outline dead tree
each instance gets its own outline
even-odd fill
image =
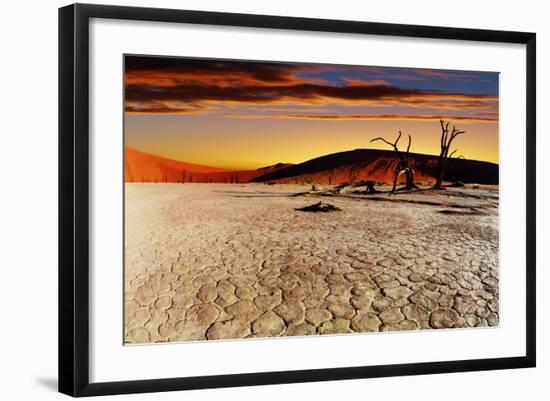
[[[374,181],[367,181],[365,182],[366,188],[365,192],[368,194],[374,194],[378,192],[374,187],[375,183]]]
[[[182,170],[181,175],[181,183],[184,184],[185,182],[186,174],[186,170],[184,170],[186,169]]]
[[[305,178],[306,183],[309,185],[311,185],[310,191],[316,191],[317,189],[314,183],[313,182],[313,177],[311,176],[307,178]]]
[[[447,167],[448,159],[453,157],[452,156],[456,153],[456,149],[449,154],[449,151],[453,141],[459,135],[465,133],[465,131],[457,130],[453,124],[451,132],[449,134],[449,122],[445,122],[442,120],[440,120],[441,127],[440,150],[440,154],[438,158],[437,165],[437,171],[436,182],[434,186],[435,189],[440,189],[442,185],[443,180],[445,176]]]
[[[399,134],[394,143],[392,143],[381,137],[374,138],[369,142],[381,141],[387,144],[393,148],[398,158],[398,164],[396,168],[394,180],[393,182],[392,193],[395,193],[398,180],[403,174],[406,180],[405,189],[410,189],[417,188],[416,184],[414,184],[414,170],[410,163],[409,156],[409,152],[411,145],[412,139],[410,135],[408,135],[408,143],[407,148],[405,153],[399,150],[398,143],[402,135],[401,131],[399,131]]]

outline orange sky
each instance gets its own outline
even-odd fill
[[[125,143],[142,151],[187,162],[234,169],[256,168],[280,162],[297,163],[325,154],[359,148],[387,148],[381,142],[369,143],[374,137],[381,136],[393,140],[399,130],[413,137],[411,152],[434,154],[439,152],[440,118],[450,121],[466,133],[455,140],[454,144],[460,154],[469,159],[485,160],[498,163],[498,73],[472,72],[394,68],[271,63],[235,62],[216,60],[126,57],[126,88]]]

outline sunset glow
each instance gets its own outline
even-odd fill
[[[148,153],[186,162],[231,169],[251,169],[282,162],[297,163],[325,154],[360,148],[388,149],[381,143],[369,143],[378,135],[393,139],[399,130],[413,137],[411,152],[433,154],[439,153],[440,119],[449,120],[459,128],[466,131],[454,144],[460,154],[467,158],[498,163],[498,73],[398,68],[214,60],[125,56],[125,141],[127,145]]]

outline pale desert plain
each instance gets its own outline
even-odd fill
[[[379,194],[358,194],[359,188],[328,196],[328,185],[314,191],[307,184],[125,183],[125,343],[141,343],[375,332],[385,331],[496,326],[499,322],[498,223],[498,188],[489,186],[453,188],[437,191],[427,188],[389,196],[381,186]],[[322,201],[342,209],[326,213],[313,213],[295,210]]]

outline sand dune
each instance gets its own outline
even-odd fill
[[[126,146],[125,175],[125,182],[177,182],[206,183],[246,183],[250,182],[295,183],[313,182],[323,184],[335,184],[363,180],[369,180],[385,183],[392,183],[398,162],[393,151],[365,149],[334,153],[316,158],[297,164],[280,163],[254,170],[229,170],[173,160],[141,152]],[[446,178],[447,181],[462,181],[468,183],[489,184],[494,185],[498,184],[498,165],[481,161],[458,159],[449,159]],[[410,158],[415,170],[415,180],[420,183],[429,183],[435,181],[437,162],[436,156],[412,153]]]
[[[245,183],[250,181],[259,176],[290,166],[290,164],[280,163],[255,170],[230,170],[195,164],[165,158],[139,151],[130,147],[125,147],[125,182],[182,182],[185,178],[185,182],[206,183]]]
[[[198,174],[207,174],[224,172],[228,171],[223,169],[178,161],[157,156],[139,151],[130,147],[125,147],[125,182],[181,182],[183,171],[190,172],[194,172]]]
[[[323,156],[257,177],[253,181],[260,182],[272,181],[282,183],[311,181],[316,183],[331,184],[363,180],[371,180],[384,183],[392,183],[398,162],[393,151],[366,149],[355,149],[357,150],[336,153]],[[446,177],[446,181],[461,181],[471,183],[498,185],[498,165],[486,162],[461,159],[449,159]],[[415,170],[415,178],[418,182],[427,183],[435,181],[437,162],[437,156],[411,153],[409,157]]]

